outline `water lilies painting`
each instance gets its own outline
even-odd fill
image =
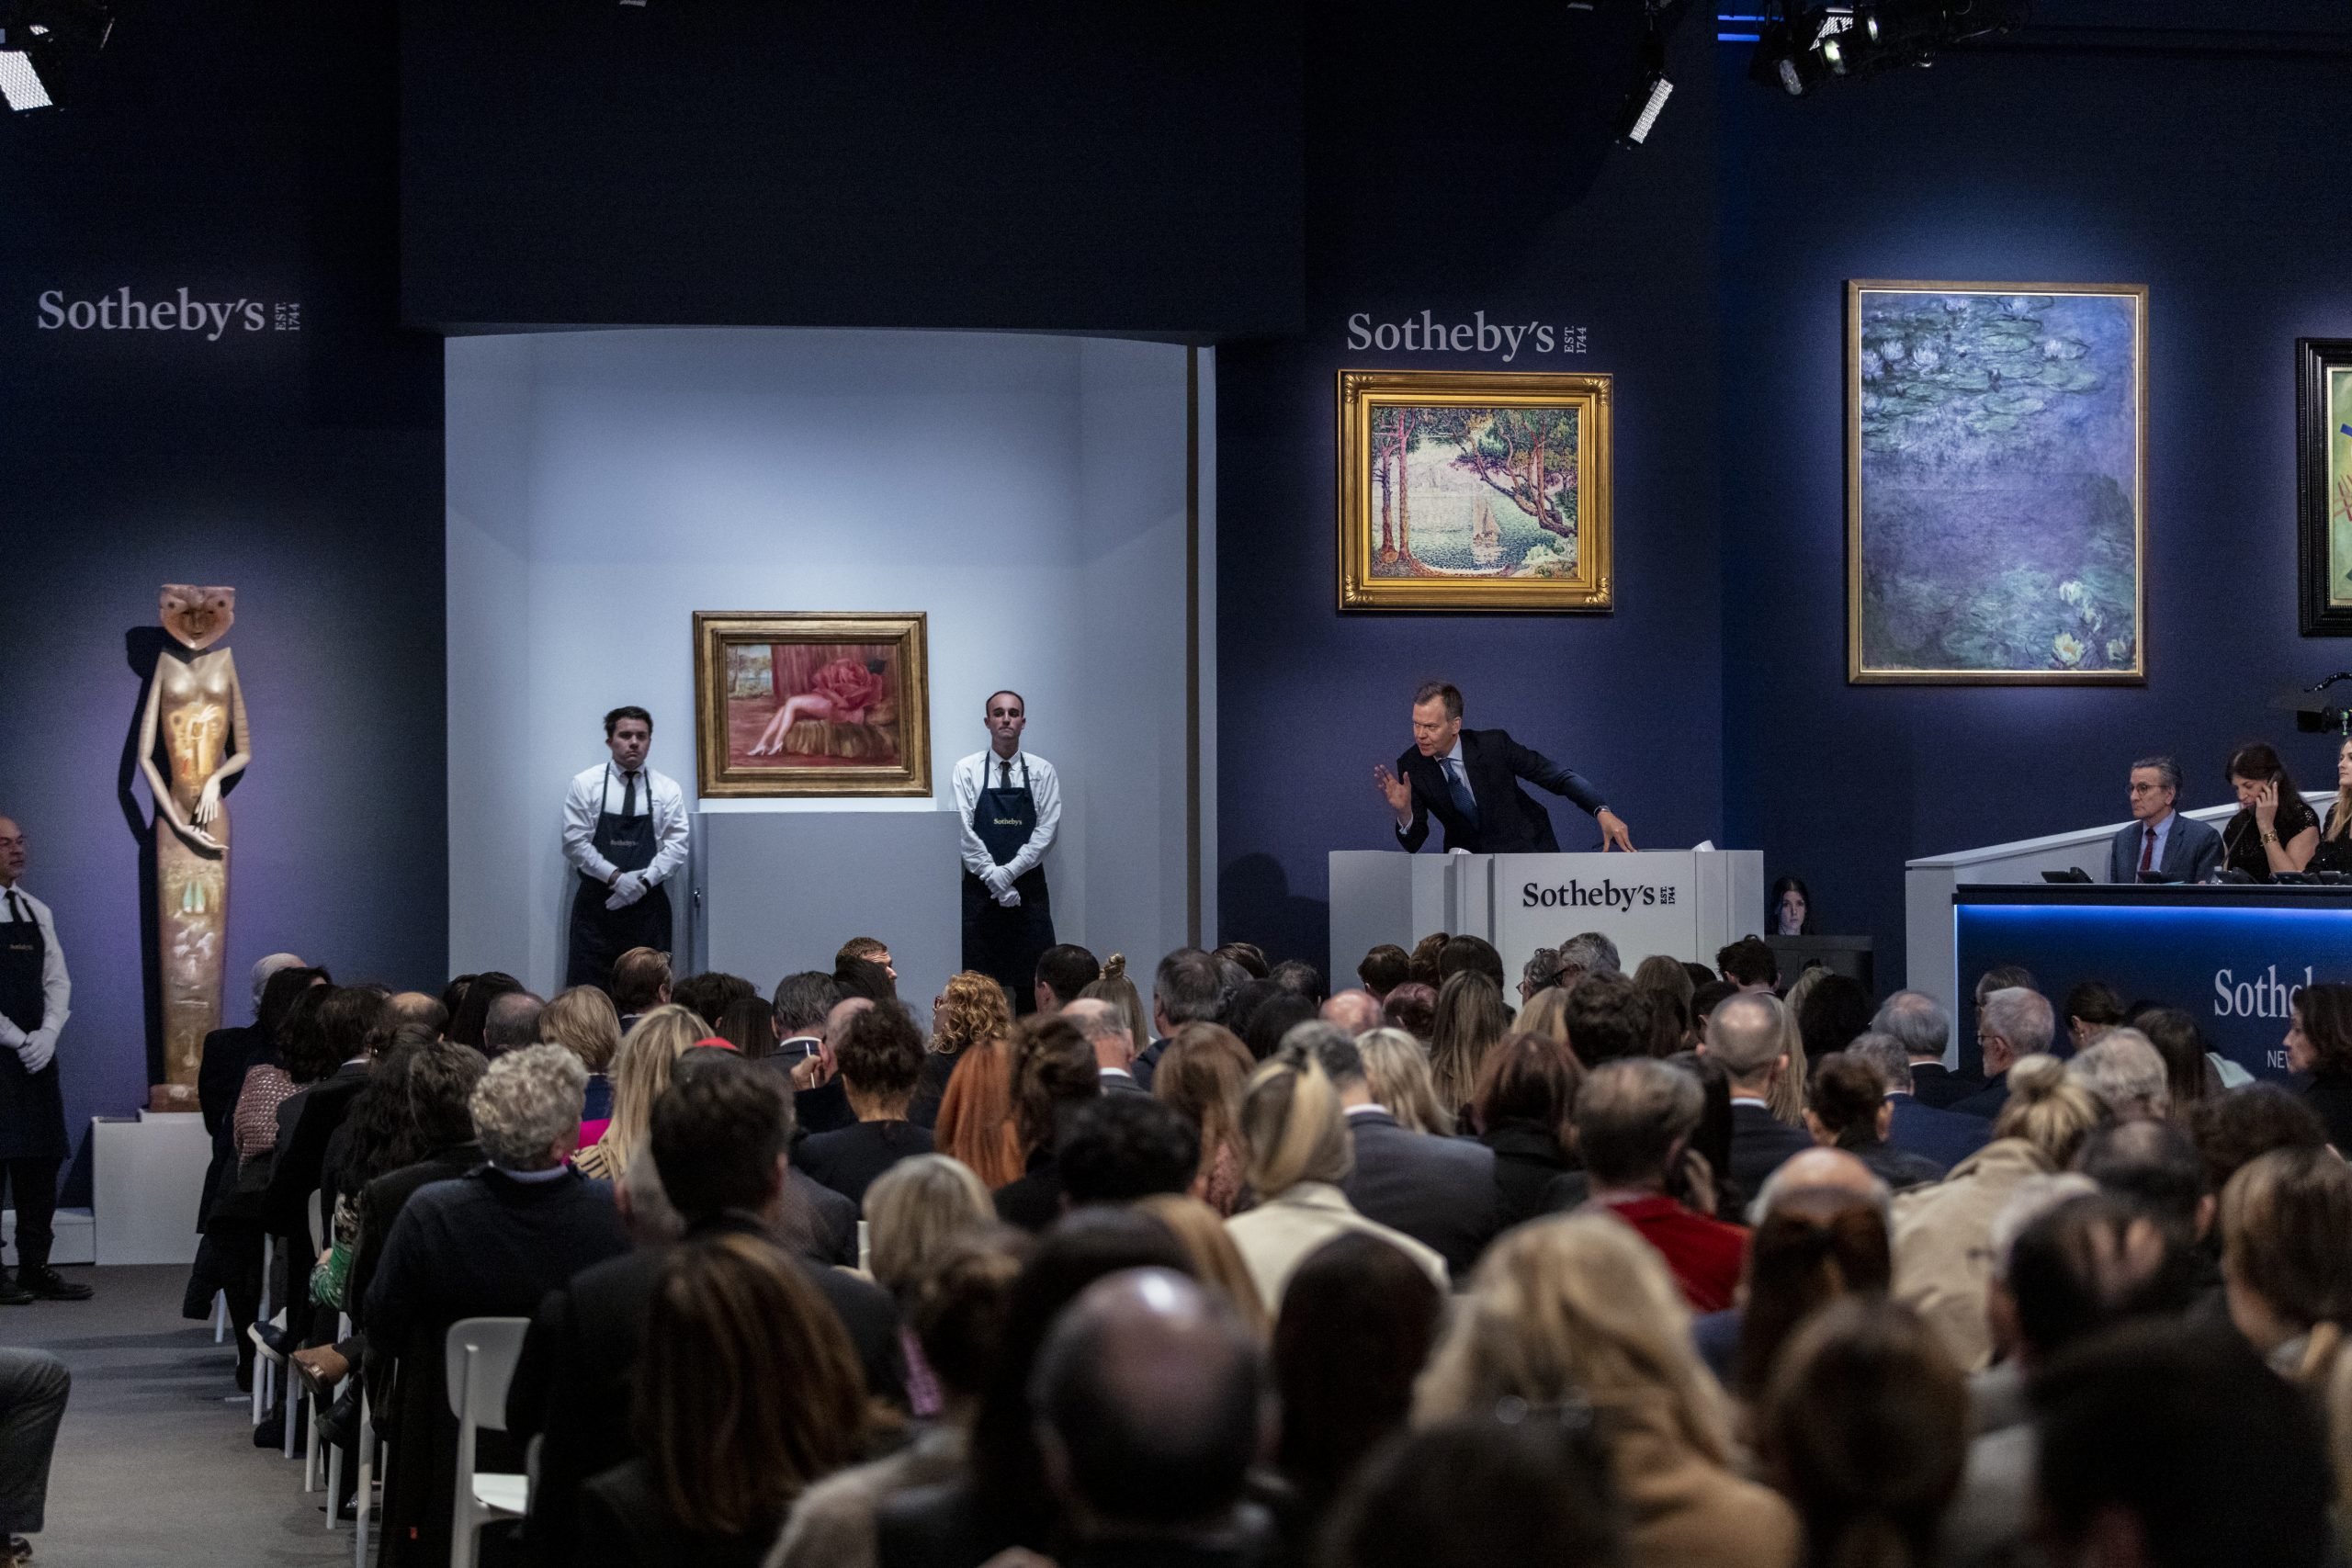
[[[1340,378],[1340,497],[1339,527],[1340,603],[1342,609],[1498,609],[1603,612],[1611,609],[1611,378],[1604,375],[1348,371]]]
[[[1849,678],[1857,682],[2136,682],[2143,680],[2146,288],[2134,286],[2000,285],[1861,281],[1848,285]]]

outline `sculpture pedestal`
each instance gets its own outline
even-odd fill
[[[103,1264],[187,1264],[193,1262],[200,1237],[196,1229],[205,1177],[211,1156],[211,1140],[198,1113],[142,1111],[135,1118],[97,1117],[92,1122],[95,1234],[93,1259]],[[64,1211],[60,1213],[58,1260],[72,1260],[65,1253]]]

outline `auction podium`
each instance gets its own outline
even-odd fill
[[[1717,951],[1763,924],[1765,891],[1761,852],[1695,850],[1634,853],[1409,854],[1396,851],[1337,851],[1329,852],[1330,983],[1335,989],[1351,983],[1357,964],[1371,947],[1390,942],[1410,950],[1420,936],[1435,931],[1478,936],[1496,945],[1512,982],[1533,952],[1585,931],[1600,931],[1616,943],[1627,971],[1645,956],[1663,954],[1712,966]]]

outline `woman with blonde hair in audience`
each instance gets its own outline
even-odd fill
[[[909,1325],[912,1292],[945,1250],[967,1234],[995,1224],[995,1210],[989,1193],[972,1171],[955,1159],[933,1153],[908,1156],[877,1177],[865,1194],[864,1212],[869,1240],[865,1267],[876,1281],[899,1303],[901,1314],[900,1340],[907,1365],[907,1385],[910,1412],[919,1418],[933,1417],[942,1410],[942,1393],[915,1336]]]
[[[1491,1415],[1510,1403],[1544,1413],[1588,1409],[1605,1445],[1627,1514],[1629,1562],[1638,1568],[1788,1568],[1797,1561],[1800,1531],[1793,1511],[1779,1496],[1735,1473],[1731,1417],[1724,1394],[1691,1347],[1690,1310],[1658,1255],[1635,1231],[1606,1213],[1580,1213],[1531,1223],[1503,1235],[1484,1257],[1415,1393],[1415,1427]]]
[[[1231,1218],[1227,1224],[1270,1316],[1277,1315],[1289,1276],[1308,1253],[1335,1235],[1353,1230],[1376,1235],[1407,1251],[1442,1288],[1448,1281],[1446,1263],[1430,1247],[1360,1214],[1340,1189],[1352,1168],[1352,1148],[1337,1089],[1313,1058],[1285,1053],[1261,1066],[1250,1078],[1242,1104],[1241,1130],[1247,1153],[1247,1179],[1261,1200],[1257,1207]]]
[[[610,1072],[623,1040],[617,1014],[607,994],[598,987],[582,985],[562,990],[548,1002],[540,1014],[539,1032],[542,1042],[562,1045],[579,1056],[590,1074],[583,1112],[582,1141],[583,1148],[596,1142],[610,1118],[613,1092]]]
[[[1780,1014],[1781,1033],[1787,1062],[1768,1093],[1767,1102],[1775,1119],[1803,1130],[1808,1130],[1805,1118],[1810,1074],[1806,1048],[1794,1006],[1783,1003]]]
[[[1942,1179],[1896,1195],[1894,1209],[1894,1296],[1917,1308],[1938,1332],[1963,1371],[1972,1373],[1990,1364],[1992,1346],[1986,1314],[1991,1278],[1990,1239],[1995,1220],[2021,1181],[2066,1168],[2087,1134],[2108,1118],[2107,1108],[2085,1088],[2068,1078],[2064,1062],[2042,1053],[2019,1058],[2007,1072],[2008,1099],[1993,1124],[1993,1141],[1955,1167]]]
[[[2352,1320],[2352,1169],[2331,1147],[2276,1149],[2249,1162],[2231,1178],[2219,1201],[2222,1279],[2230,1317],[2238,1329],[2282,1374],[2322,1389],[2336,1368]]]
[[[1242,1093],[1254,1066],[1247,1048],[1231,1032],[1216,1023],[1192,1022],[1177,1031],[1153,1074],[1151,1093],[1191,1122],[1200,1134],[1201,1165],[1190,1192],[1221,1216],[1230,1216],[1242,1198],[1244,1156],[1239,1130]]]
[[[573,1163],[583,1177],[614,1181],[625,1175],[631,1157],[646,1144],[652,1104],[668,1087],[674,1060],[709,1033],[707,1023],[691,1010],[678,1004],[662,1004],[643,1014],[624,1038],[613,1064],[612,1117],[597,1143],[580,1151]]]
[[[1448,978],[1441,989],[1433,1022],[1430,1051],[1432,1075],[1440,1103],[1460,1120],[1473,1099],[1486,1055],[1509,1029],[1510,1021],[1498,990],[1481,972],[1464,970]]]
[[[1408,1132],[1450,1137],[1456,1128],[1453,1115],[1438,1101],[1426,1049],[1413,1035],[1400,1029],[1385,1027],[1360,1036],[1356,1043],[1374,1103],[1386,1110]]]
[[[1125,1019],[1138,1055],[1149,1045],[1153,1037],[1151,1015],[1133,980],[1126,974],[1126,961],[1123,953],[1114,952],[1104,960],[1098,978],[1083,987],[1079,994],[1081,998],[1107,1000]]]
[[[1520,1010],[1510,1025],[1510,1032],[1540,1035],[1562,1045],[1570,1045],[1566,1014],[1571,988],[1555,986],[1537,992]]]
[[[1012,1020],[1003,987],[989,975],[964,970],[950,976],[934,1000],[930,1041],[918,1087],[908,1111],[909,1121],[936,1133],[944,1097],[957,1066],[978,1048],[988,1047],[1010,1032]]]
[[[1164,1193],[1143,1198],[1133,1205],[1165,1224],[1192,1259],[1199,1282],[1224,1294],[1245,1326],[1262,1342],[1271,1334],[1271,1320],[1250,1271],[1227,1228],[1224,1217],[1207,1203],[1191,1196]]]

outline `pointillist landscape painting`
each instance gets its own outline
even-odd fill
[[[2129,681],[2143,678],[2141,491],[2145,290],[1860,283],[1849,286],[1849,673],[1854,680]]]
[[[1611,606],[1611,379],[1608,376],[1473,372],[1346,371],[1340,374],[1340,589],[1341,608],[1608,611]]]

